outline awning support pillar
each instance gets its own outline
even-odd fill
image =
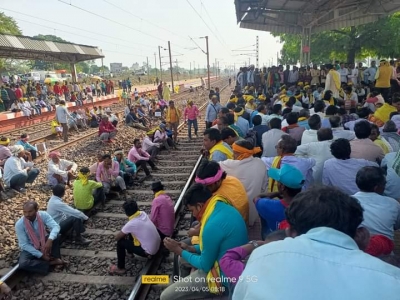
[[[75,83],[77,82],[77,78],[76,69],[75,63],[70,63],[71,72],[72,78],[72,82]]]
[[[311,27],[303,27],[301,38],[300,60],[300,66],[305,66],[310,64],[310,60],[311,42]]]

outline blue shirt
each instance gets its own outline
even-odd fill
[[[256,208],[261,219],[262,231],[262,239],[264,240],[267,235],[272,232],[278,230],[279,225],[282,221],[286,219],[285,214],[285,207],[280,200],[265,198],[260,198],[256,203]]]
[[[400,293],[400,269],[384,262],[360,250],[354,240],[349,236],[332,228],[321,227],[312,229],[305,234],[294,238],[288,238],[261,246],[253,251],[242,274],[242,279],[237,284],[233,296],[233,300],[249,299],[253,300],[276,299],[316,300],[347,300],[351,299],[374,300],[380,299],[389,300],[398,300]],[[292,283],[296,286],[288,287],[288,283]]]
[[[215,261],[219,261],[226,252],[227,250],[246,244],[248,241],[248,235],[246,225],[243,218],[237,210],[232,206],[218,201],[214,210],[205,225],[202,237],[203,241],[203,249],[200,253],[199,245],[194,246],[199,253],[195,254],[185,250],[182,253],[182,257],[194,267],[202,270],[207,274],[213,266]],[[225,281],[223,285],[228,286]]]
[[[322,117],[321,124],[321,128],[331,128],[331,124],[330,123],[328,115],[327,117],[323,118]]]
[[[269,130],[269,127],[266,125],[258,125],[253,127],[253,131],[256,132],[257,138],[257,147],[262,147],[262,135]]]
[[[213,103],[209,103],[207,107],[206,112],[205,121],[208,122],[212,122],[217,119],[219,111],[220,111],[221,107],[222,106],[218,103],[217,103],[214,105]]]
[[[19,246],[21,250],[29,253],[38,258],[42,257],[43,253],[39,250],[35,249],[27,233],[26,228],[24,224],[24,217],[21,217],[15,224],[16,235],[18,239]],[[48,213],[43,211],[38,211],[41,217],[45,227],[51,231],[49,235],[49,239],[55,240],[59,234],[60,228],[57,223]],[[39,239],[38,228],[38,223],[36,218],[35,221],[31,222],[31,223],[36,234]]]
[[[356,183],[356,176],[358,171],[362,168],[368,166],[374,166],[378,167],[378,164],[364,159],[356,159],[352,158],[344,160],[332,158],[325,161],[322,174],[322,182],[324,185],[337,187],[338,188],[349,195],[353,195],[359,191],[359,189]]]
[[[239,116],[235,124],[238,128],[239,127],[244,136],[243,137],[248,133],[249,129],[249,122],[244,118],[240,116]]]
[[[297,124],[301,127],[303,127],[307,130],[311,129],[310,128],[308,123],[308,119],[305,120],[297,122],[299,123]]]
[[[20,145],[24,147],[24,149],[28,151],[32,150],[34,151],[38,151],[36,147],[32,146],[29,142],[25,142],[21,140],[20,140],[16,142],[16,145]]]

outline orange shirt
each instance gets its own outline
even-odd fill
[[[178,122],[178,120],[176,114],[176,110],[174,109],[170,109],[170,123],[174,123]]]
[[[213,195],[219,195],[231,202],[232,205],[237,209],[244,219],[247,225],[249,216],[249,206],[248,197],[245,189],[242,183],[235,177],[231,176],[227,176],[222,182],[220,188]]]

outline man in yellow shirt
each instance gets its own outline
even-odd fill
[[[73,190],[74,204],[77,209],[84,211],[88,210],[92,208],[95,203],[101,202],[103,206],[105,201],[105,196],[102,183],[91,180],[87,180],[90,175],[90,171],[88,167],[84,167],[80,169],[78,175],[77,180],[74,181],[73,186]]]
[[[385,100],[386,101],[388,101],[389,94],[391,85],[390,86],[390,81],[393,74],[393,70],[389,63],[385,60],[384,59],[380,61],[380,65],[378,69],[375,77],[376,79],[375,87],[381,94]]]
[[[174,106],[174,101],[169,101],[169,107],[167,108],[166,117],[166,121],[169,127],[169,129],[173,131],[173,135],[174,143],[177,144],[178,128],[179,123],[181,115],[179,109]]]

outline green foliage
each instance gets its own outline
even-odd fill
[[[14,19],[11,17],[6,16],[4,13],[0,12],[0,34],[21,35],[22,33]],[[8,65],[11,65],[11,61],[9,60],[4,59],[0,59],[0,70],[4,70]]]
[[[20,35],[22,34],[22,33],[17,24],[15,20],[11,17],[6,16],[4,13],[0,12],[0,34]]]
[[[344,28],[340,30],[326,31],[312,35],[311,40],[311,62],[318,64],[336,60],[349,62],[353,62],[357,59],[363,59],[369,56],[383,57],[390,58],[400,57],[400,34],[398,28],[400,28],[400,13],[396,13],[390,16],[382,18],[376,22],[359,26]],[[281,54],[280,64],[294,64],[299,60],[300,52],[301,39],[299,35],[280,34],[274,34],[279,37],[284,44]]]

